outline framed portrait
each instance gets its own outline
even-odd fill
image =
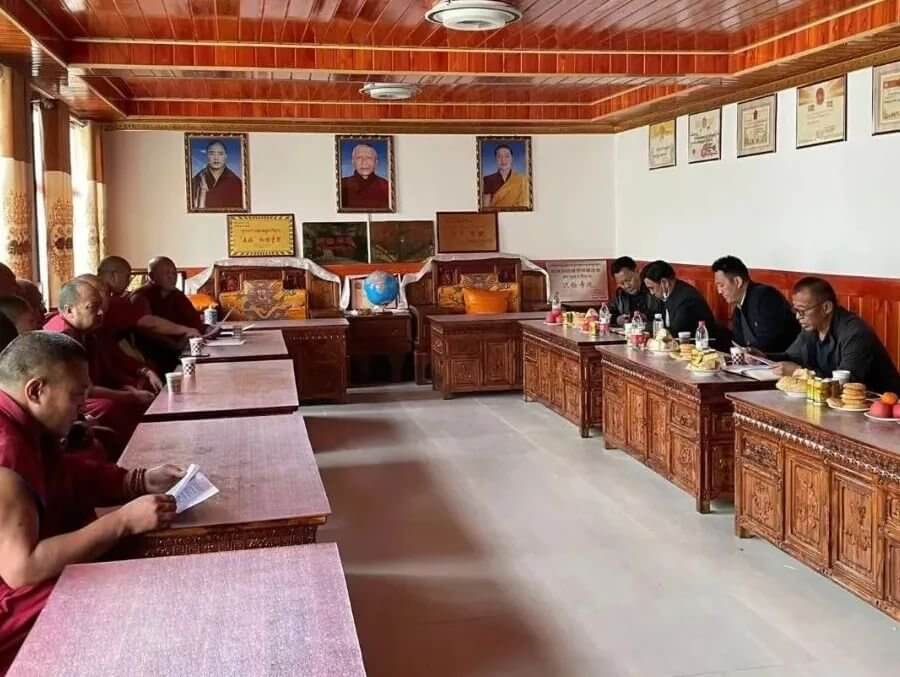
[[[250,212],[248,135],[244,133],[185,133],[185,165],[187,208],[188,213],[245,213]]]
[[[227,218],[228,238],[228,258],[251,257],[281,256],[296,257],[296,247],[294,233],[294,214],[273,214],[269,215],[255,214],[229,214]]]
[[[846,74],[836,78],[798,88],[796,108],[796,147],[801,148],[846,140],[846,112],[847,108],[846,89]]]
[[[374,306],[367,298],[363,285],[367,275],[353,275],[345,277],[345,284],[348,284],[350,288],[349,303],[348,310],[363,310],[375,308]],[[384,309],[399,309],[399,296],[390,303],[383,306]],[[399,286],[402,277],[399,274],[395,273],[391,275],[396,278]]]
[[[775,152],[777,141],[777,95],[773,94],[761,98],[737,104],[737,158]]]
[[[385,221],[370,223],[371,263],[392,263],[424,261],[434,255],[435,248],[434,225],[433,221]]]
[[[721,159],[721,107],[710,111],[689,115],[688,125],[689,147],[689,154],[688,163],[691,164],[717,160]]]
[[[367,226],[366,222],[304,222],[302,226],[303,230],[303,256],[321,265],[336,264],[369,263],[369,253]]]
[[[395,174],[393,148],[393,137],[380,135],[369,136],[335,135],[335,155],[337,186],[337,212],[342,213],[391,213],[396,211],[394,181]]]
[[[875,67],[873,71],[873,134],[882,134],[900,131],[900,61]]]
[[[497,211],[492,212],[436,212],[437,248],[438,253],[491,253],[499,251],[499,232]]]
[[[533,211],[533,193],[531,143],[531,137],[494,137],[478,136],[476,140],[477,157],[478,203],[480,211]]]
[[[649,170],[676,166],[676,120],[649,125],[648,142],[648,152]]]

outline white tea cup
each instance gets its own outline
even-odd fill
[[[176,372],[166,373],[167,388],[170,394],[174,395],[182,393],[183,387],[183,377],[181,373]]]

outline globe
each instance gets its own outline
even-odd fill
[[[363,289],[368,300],[375,306],[383,306],[392,302],[398,297],[400,289],[397,277],[383,271],[374,271],[367,276],[363,283]]]

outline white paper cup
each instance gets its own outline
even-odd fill
[[[690,340],[691,336],[691,332],[679,332],[678,335],[678,339],[682,341]]]
[[[190,354],[191,356],[196,357],[203,355],[203,348],[204,342],[203,338],[199,337],[189,338]]]
[[[746,363],[746,352],[744,348],[733,346],[730,350],[731,355],[733,364],[738,365],[742,365]]]
[[[851,374],[850,370],[837,370],[833,372],[832,377],[839,382],[842,386],[850,382]]]
[[[186,379],[194,378],[196,374],[197,358],[195,357],[183,357],[181,360],[183,377]]]
[[[171,395],[181,394],[183,389],[183,377],[181,373],[176,372],[166,373],[166,378],[168,390]]]

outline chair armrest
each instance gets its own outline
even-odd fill
[[[413,338],[415,346],[420,349],[424,349],[430,347],[430,334],[428,318],[434,315],[455,314],[453,310],[445,307],[430,304],[428,305],[411,305],[409,309],[413,318]]]

